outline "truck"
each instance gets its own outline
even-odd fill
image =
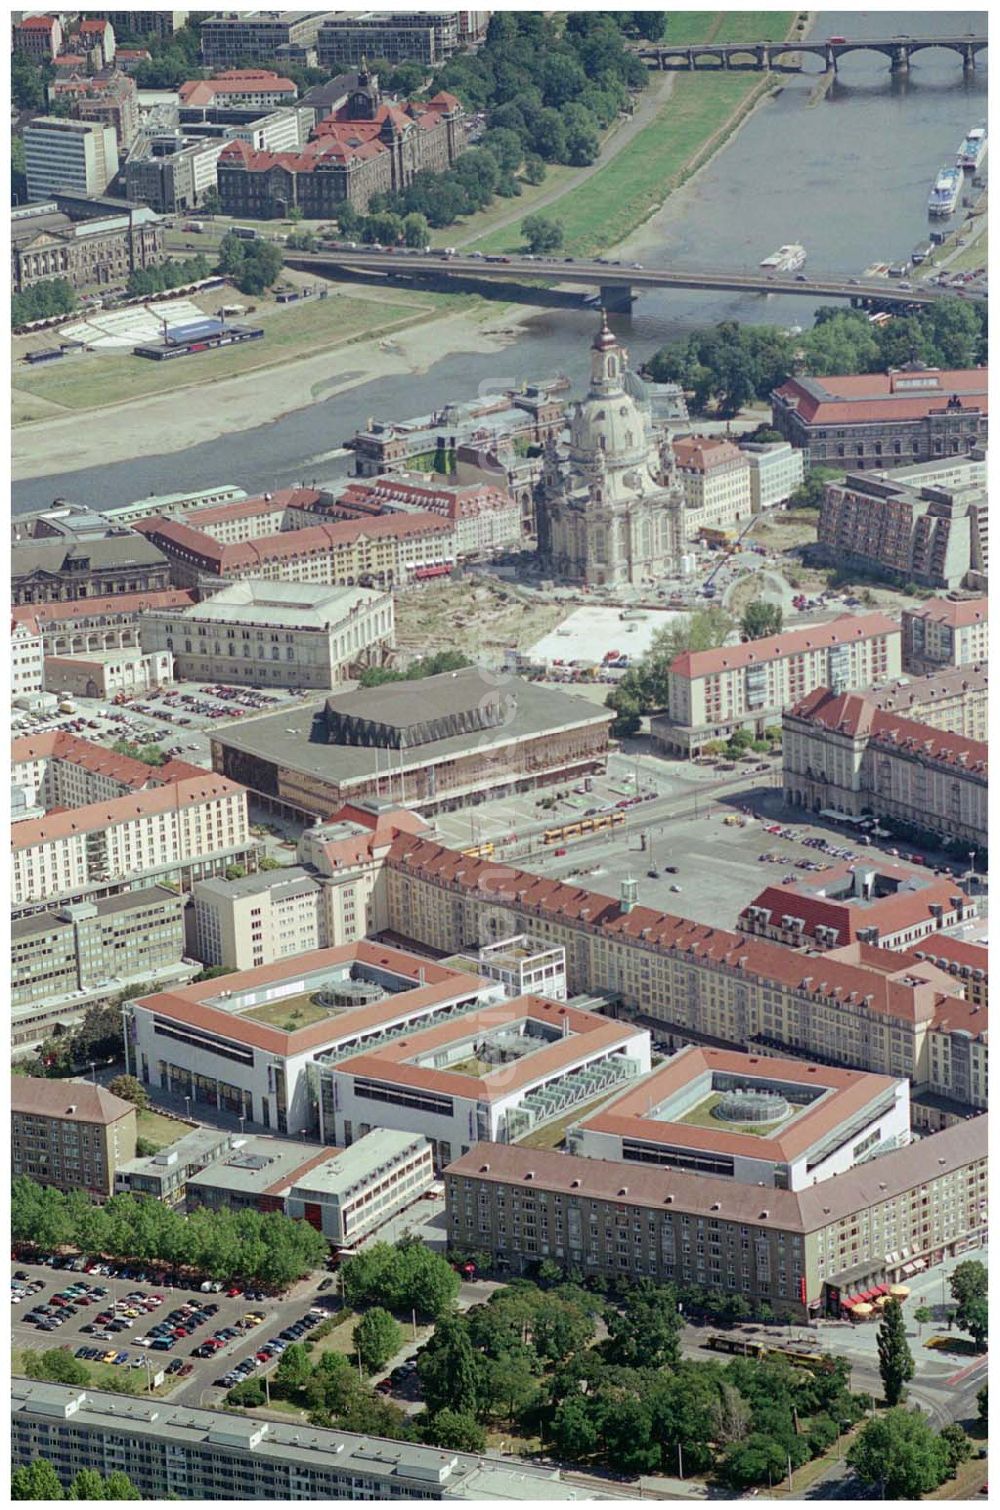
[[[232,234],[242,240],[251,240],[260,239],[260,232],[254,228],[239,226],[234,226],[232,229]]]

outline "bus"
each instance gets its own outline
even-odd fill
[[[625,822],[625,814],[619,810],[592,815],[579,820],[570,822],[558,827],[544,830],[543,841],[546,845],[560,843],[594,833],[605,832],[610,829],[623,826]]]
[[[471,858],[484,859],[492,858],[495,852],[495,846],[493,842],[484,842],[484,843],[466,848],[461,851],[463,855]]]
[[[778,1346],[737,1335],[715,1335],[709,1336],[704,1346],[711,1350],[763,1360],[783,1358],[792,1365],[826,1373],[832,1372],[836,1367],[836,1362],[830,1355],[808,1349]]]

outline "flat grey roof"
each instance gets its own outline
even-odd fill
[[[257,1194],[266,1191],[272,1186],[293,1182],[296,1172],[318,1157],[324,1151],[315,1144],[268,1138],[236,1138],[230,1151],[206,1169],[192,1176],[187,1183],[189,1188],[203,1187]]]
[[[66,914],[73,905],[87,910],[85,916],[102,917],[139,910],[156,904],[179,903],[178,894],[166,887],[155,885],[134,891],[121,893],[91,902],[55,906],[44,912],[11,920],[11,937],[15,938],[63,927],[71,927],[72,919]]]
[[[424,1135],[380,1128],[370,1132],[326,1162],[317,1166],[295,1184],[305,1191],[320,1191],[333,1195],[342,1195],[368,1179],[391,1160],[396,1160],[418,1144],[430,1147]]]
[[[315,776],[335,784],[364,779],[386,769],[387,759],[385,749],[326,744],[325,702],[301,705],[212,734],[212,743],[300,773]],[[499,728],[470,735],[466,733],[416,746],[411,750],[391,750],[393,771],[405,770],[468,754],[473,741],[480,752],[520,739],[613,720],[611,711],[572,694],[514,678],[497,677],[497,686],[516,682],[517,704],[513,718]]]
[[[319,889],[319,885],[308,871],[298,866],[292,866],[276,871],[272,870],[260,872],[230,881],[216,878],[194,882],[194,895],[205,894],[222,899],[236,899],[279,890],[286,895],[302,894]]]
[[[341,623],[360,607],[371,606],[388,596],[385,592],[364,588],[246,579],[224,587],[205,601],[180,610],[166,610],[171,617],[179,616],[188,621],[229,622],[296,629],[323,630]]]

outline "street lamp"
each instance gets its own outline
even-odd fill
[[[190,1110],[191,1096],[186,1094],[184,1098],[185,1102],[185,1114],[187,1119],[190,1119]]]

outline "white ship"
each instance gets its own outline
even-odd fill
[[[803,266],[806,260],[806,250],[801,244],[786,244],[779,248],[777,252],[773,253],[761,260],[760,267],[783,272],[794,272]]]
[[[962,170],[956,167],[946,167],[939,172],[928,198],[928,211],[933,216],[948,216],[954,211],[960,194],[963,182]]]
[[[958,151],[956,158],[956,164],[959,168],[975,170],[979,168],[986,154],[987,146],[987,133],[985,127],[977,127],[969,130]]]

